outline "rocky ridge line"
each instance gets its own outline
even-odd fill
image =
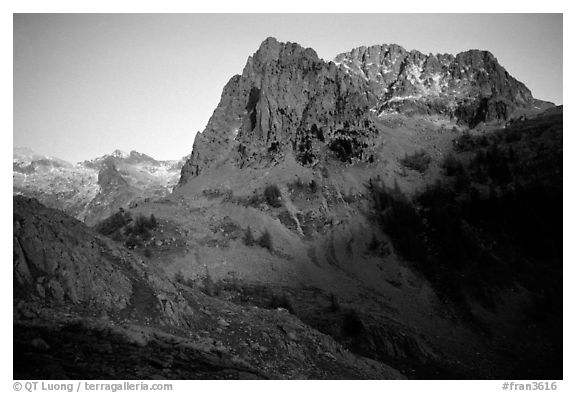
[[[357,160],[371,162],[375,159],[378,135],[378,116],[391,112],[409,115],[440,115],[466,126],[473,127],[482,122],[508,120],[520,109],[532,109],[536,103],[526,86],[509,75],[489,51],[472,50],[455,55],[425,55],[417,51],[408,51],[397,45],[361,47],[337,56],[334,62],[326,62],[318,57],[314,50],[294,43],[281,43],[273,38],[267,38],[253,56],[249,57],[242,74],[232,77],[224,88],[220,102],[203,132],[196,135],[191,157],[183,167],[179,185],[183,184],[209,167],[217,164],[230,163],[237,166],[266,167],[292,153],[302,165],[314,165],[330,151],[344,161]]]

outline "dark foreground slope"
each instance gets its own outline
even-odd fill
[[[208,297],[197,291],[172,282],[136,255],[93,232],[82,223],[58,211],[44,207],[35,200],[14,196],[14,320],[14,379],[62,379],[71,378],[94,379],[130,379],[163,378],[182,379],[237,378],[403,378],[400,373],[380,363],[351,354],[329,337],[312,329],[282,309],[262,310],[256,307],[242,307]]]
[[[429,281],[437,295],[445,302],[454,306],[463,322],[475,326],[489,338],[494,355],[493,361],[519,378],[562,378],[563,217],[562,213],[563,191],[562,144],[563,126],[562,107],[527,119],[511,122],[504,128],[482,133],[465,133],[454,140],[454,146],[442,163],[443,178],[407,199],[398,187],[391,187],[375,180],[370,184],[377,221],[389,236],[396,251],[410,264],[411,268]]]

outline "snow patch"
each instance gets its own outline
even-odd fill
[[[112,154],[113,157],[122,158],[124,158],[125,159],[130,157],[130,154],[126,152],[119,149],[116,149]]]
[[[392,102],[402,101],[409,100],[416,100],[422,98],[422,95],[420,94],[416,95],[410,95],[397,97],[393,97],[387,101],[389,102],[387,103]]]

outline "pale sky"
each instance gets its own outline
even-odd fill
[[[13,142],[15,146],[27,146],[38,152],[75,162],[109,153],[116,149],[140,151],[159,159],[176,159],[190,153],[196,131],[202,131],[219,101],[223,86],[233,75],[241,73],[247,59],[268,36],[314,48],[322,59],[331,60],[338,54],[359,46],[394,43],[426,53],[456,53],[470,49],[490,50],[513,76],[526,84],[536,98],[562,104],[562,14],[202,14],[15,14],[14,19],[14,119]]]

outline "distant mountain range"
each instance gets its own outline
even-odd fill
[[[16,147],[13,151],[13,193],[33,197],[37,199],[47,206],[59,209],[91,225],[111,214],[119,208],[141,200],[166,196],[177,182],[185,159],[161,161],[144,154],[133,151],[126,153],[118,150],[106,155],[74,164],[58,158],[39,154],[26,147]]]

